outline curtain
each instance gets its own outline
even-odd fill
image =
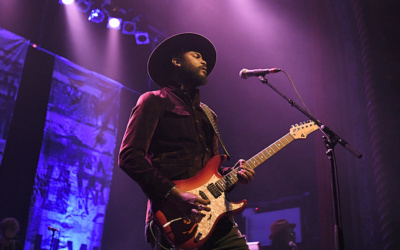
[[[56,57],[55,62],[42,145],[30,208],[28,231],[25,244],[25,249],[80,249],[100,249],[103,225],[110,189],[116,142],[119,100],[121,85],[116,82],[101,75],[78,66],[61,57]],[[51,230],[49,226],[56,229]]]
[[[1,28],[0,29],[0,166],[2,160],[4,149],[6,144],[9,127],[11,122],[21,77],[23,67],[27,51],[29,45],[29,41],[23,38]]]

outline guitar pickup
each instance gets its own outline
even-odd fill
[[[221,193],[214,184],[215,183],[210,183],[207,187],[207,188],[214,197],[214,198],[218,198],[221,194]]]
[[[199,193],[200,197],[204,199],[208,200],[208,198],[206,194],[202,191],[200,189]]]

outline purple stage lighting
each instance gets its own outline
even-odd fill
[[[120,30],[121,28],[122,19],[120,18],[113,17],[109,17],[108,19],[107,26],[109,28]]]
[[[92,5],[90,1],[88,0],[77,0],[77,1],[76,5],[79,11],[85,13],[86,13],[91,9],[91,5]]]
[[[93,9],[89,15],[88,20],[96,23],[100,23],[104,20],[105,16],[105,15],[102,10],[101,10],[97,8],[98,9]]]
[[[146,32],[136,32],[135,34],[136,44],[139,45],[149,44],[150,42],[149,34]]]
[[[73,1],[75,0],[59,0],[59,3],[62,4],[66,5],[70,5],[75,2]]]
[[[136,22],[130,21],[124,21],[122,25],[122,32],[123,34],[132,35],[136,33],[136,27],[137,29]]]

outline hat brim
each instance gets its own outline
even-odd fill
[[[147,66],[148,73],[153,82],[154,82],[161,87],[167,86],[170,82],[172,62],[172,56],[182,50],[185,51],[195,51],[200,53],[207,64],[207,75],[209,75],[215,66],[216,60],[216,49],[209,39],[199,34],[193,33],[181,33],[168,38],[162,42],[154,49],[149,58]]]

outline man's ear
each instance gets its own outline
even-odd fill
[[[179,67],[181,67],[181,63],[179,59],[177,58],[172,58],[172,60],[171,60],[173,65]]]

